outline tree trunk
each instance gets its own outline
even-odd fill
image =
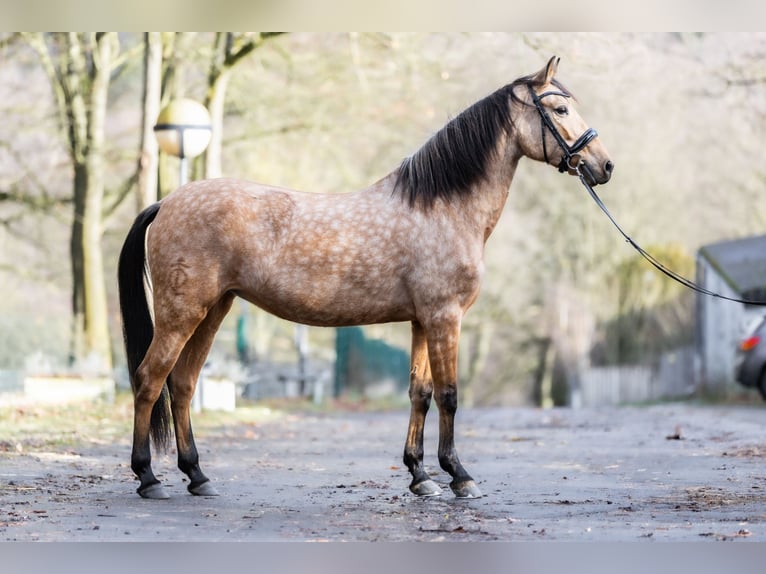
[[[102,253],[104,181],[104,134],[113,40],[109,34],[98,34],[91,45],[92,61],[87,61],[82,40],[75,35],[69,37],[69,59],[67,73],[66,97],[71,149],[75,175],[73,185],[74,211],[71,237],[73,316],[71,361],[82,366],[87,359],[89,369],[108,372],[112,367],[111,346],[108,324],[108,310]]]
[[[92,63],[89,120],[87,128],[88,138],[88,152],[86,162],[88,174],[83,223],[83,278],[85,294],[85,316],[84,329],[86,358],[93,356],[98,359],[98,369],[111,370],[112,362],[108,318],[108,307],[102,249],[105,182],[104,155],[105,129],[111,68],[113,38],[108,33],[97,36]]]
[[[552,341],[549,336],[538,339],[538,344],[537,365],[533,372],[532,393],[531,398],[534,405],[539,407],[543,407],[549,399],[550,391],[550,354]]]
[[[185,54],[190,50],[190,40],[194,37],[194,33],[171,32],[161,33],[162,49],[162,78],[161,83],[160,108],[164,107],[172,100],[183,96],[185,89],[185,80],[183,64]],[[179,159],[163,153],[159,154],[158,165],[158,199],[165,197],[177,188],[180,184],[179,171]]]
[[[204,177],[208,179],[222,177],[222,144],[224,113],[225,95],[230,75],[230,68],[224,68],[209,87],[207,101],[206,103],[211,117],[212,135],[206,153],[201,156],[204,162]]]
[[[472,407],[475,403],[475,390],[479,385],[479,381],[483,372],[490,354],[494,331],[494,327],[492,323],[486,321],[480,323],[477,327],[471,341],[470,352],[467,363],[467,371],[461,386],[461,403],[466,407]]]
[[[222,162],[223,124],[226,92],[232,69],[241,61],[263,44],[264,40],[280,34],[279,33],[233,34],[235,33],[216,33],[213,45],[211,63],[208,75],[208,89],[204,103],[208,109],[211,117],[212,135],[211,140],[205,152],[193,162],[193,179],[214,178],[223,176]]]
[[[86,166],[81,163],[75,163],[73,185],[73,203],[74,209],[70,240],[70,253],[72,280],[72,317],[69,361],[71,366],[78,363],[85,354],[85,337],[84,330],[86,321],[85,304],[86,298],[84,276],[84,223],[85,217],[85,197],[88,187]]]
[[[108,312],[101,243],[103,232],[104,168],[104,133],[108,90],[113,56],[111,47],[116,41],[116,34],[85,34],[70,33],[52,36],[50,49],[44,35],[30,35],[30,43],[37,50],[52,86],[61,122],[61,128],[66,137],[73,166],[73,216],[70,240],[70,248],[72,279],[72,320],[70,361],[72,365],[84,366],[83,361],[88,360],[88,368],[102,372],[110,371],[112,365],[111,348],[108,325]]]
[[[160,110],[162,78],[163,49],[161,33],[149,32],[144,35],[145,52],[144,57],[144,81],[142,103],[142,124],[141,147],[138,166],[137,210],[140,211],[158,200],[158,145],[153,129]]]

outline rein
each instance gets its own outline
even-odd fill
[[[766,306],[766,301],[731,297],[707,289],[687,278],[668,268],[639,245],[622,229],[593,188],[587,181],[583,171],[590,173],[588,165],[581,161],[581,157],[577,153],[590,143],[598,134],[593,128],[588,128],[570,147],[566,142],[556,128],[548,114],[542,106],[541,99],[550,95],[570,96],[562,92],[554,91],[545,92],[538,96],[530,84],[529,89],[535,106],[541,118],[542,130],[542,139],[545,162],[549,163],[545,140],[545,128],[547,127],[564,153],[561,161],[558,166],[560,172],[571,170],[575,172],[593,200],[627,242],[646,260],[660,272],[688,288],[698,293],[720,299],[755,306]]]
[[[766,306],[766,301],[731,297],[712,291],[703,287],[689,279],[668,268],[640,246],[621,228],[593,188],[588,183],[578,165],[576,168],[577,174],[582,184],[587,190],[594,201],[628,243],[645,259],[652,265],[661,272],[672,279],[698,293],[725,300],[756,306]]]

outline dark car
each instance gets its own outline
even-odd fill
[[[737,352],[735,375],[738,382],[747,387],[754,387],[758,389],[762,397],[766,400],[766,316],[754,322],[754,326],[747,330],[745,336],[740,343]]]

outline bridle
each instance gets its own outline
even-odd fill
[[[578,167],[581,163],[581,157],[577,154],[599,135],[594,128],[589,128],[570,146],[563,138],[554,124],[548,113],[542,105],[542,99],[548,96],[557,95],[567,98],[572,97],[564,92],[554,90],[545,92],[539,95],[534,90],[530,83],[528,87],[532,100],[541,118],[541,133],[544,157],[545,162],[549,163],[545,133],[546,126],[560,147],[564,154],[558,166],[558,170],[562,173],[569,170],[574,171],[578,171]],[[589,169],[585,163],[585,170]]]
[[[557,95],[569,98],[569,94],[559,91],[547,91],[537,96],[531,84],[528,85],[532,100],[541,118],[541,133],[545,163],[549,163],[545,134],[545,127],[549,130],[564,154],[558,165],[558,170],[562,173],[571,171],[575,173],[594,201],[627,242],[645,259],[658,270],[667,276],[685,286],[699,293],[721,299],[756,306],[766,306],[766,301],[753,300],[727,296],[710,290],[701,286],[689,279],[668,268],[640,246],[621,228],[598,195],[589,183],[585,176],[591,181],[596,181],[587,163],[583,161],[578,153],[599,135],[594,128],[588,128],[571,146],[566,143],[543,106],[541,100],[546,96]]]

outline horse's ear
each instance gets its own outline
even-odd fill
[[[538,72],[535,76],[535,82],[541,85],[545,85],[549,84],[556,74],[560,58],[554,55],[548,62],[546,66]]]

